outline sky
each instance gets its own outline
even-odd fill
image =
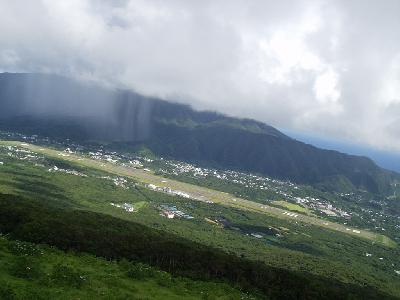
[[[280,128],[313,133],[320,136],[362,144],[393,152],[400,152],[400,0],[319,0],[252,0],[180,0],[63,0],[0,0],[0,71],[52,73],[95,82],[112,87],[132,89],[140,93],[190,104],[197,109],[215,110],[234,116],[254,118]]]

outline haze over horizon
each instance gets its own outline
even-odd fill
[[[400,154],[378,149],[371,146],[359,144],[352,143],[351,141],[347,141],[321,136],[315,134],[302,131],[298,131],[288,130],[281,128],[279,130],[285,134],[295,139],[322,149],[333,150],[348,154],[361,156],[365,156],[371,159],[378,165],[388,170],[394,171],[400,173]]]
[[[394,152],[400,150],[400,30],[400,1],[371,2],[367,5],[362,1],[255,1],[250,3],[245,1],[168,1],[106,1],[96,0],[74,1],[18,1],[0,1],[0,71],[49,73],[98,82],[114,87],[129,88],[141,93],[190,104],[196,108],[214,110],[234,116],[254,118],[276,127],[312,133],[319,136],[348,141]]]

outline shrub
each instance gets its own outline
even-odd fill
[[[79,288],[86,282],[87,278],[80,272],[74,268],[70,266],[61,264],[57,264],[57,265],[53,267],[53,270],[51,276],[51,280],[57,284],[62,285],[70,286],[72,287]]]
[[[149,267],[149,266],[142,263],[137,263],[135,264],[131,264],[128,269],[127,272],[127,276],[134,279],[138,279],[151,278],[155,276],[155,272],[153,268]]]
[[[10,283],[4,282],[0,282],[0,299],[5,300],[11,300],[16,299],[16,294],[13,289],[9,284]]]
[[[38,279],[42,276],[42,271],[39,264],[36,261],[29,257],[23,256],[19,256],[21,257],[16,257],[16,258],[9,268],[11,275],[12,275],[19,278],[30,279]]]

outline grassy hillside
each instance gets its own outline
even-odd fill
[[[291,299],[295,298],[306,299],[327,299],[351,297],[375,299],[392,297],[371,287],[365,287],[312,275],[271,267],[226,253],[216,248],[212,248],[130,222],[124,221],[104,215],[80,211],[73,211],[46,207],[34,201],[29,201],[0,194],[0,230],[9,234],[11,238],[52,245],[64,250],[86,252],[109,259],[126,259],[130,261],[137,261],[153,265],[179,276],[185,276],[199,280],[213,280],[222,279],[250,291],[258,288],[265,296],[275,299]],[[30,273],[32,268],[32,275],[26,275],[38,279],[37,267],[31,262],[22,260],[25,265],[13,267],[19,271],[18,267]],[[133,272],[139,267],[132,266]],[[166,277],[168,285],[168,274],[162,275]],[[138,277],[144,279],[139,272]]]
[[[394,271],[399,267],[399,250],[353,236],[319,227],[238,208],[228,208],[215,203],[210,204],[152,191],[127,177],[119,176],[64,160],[62,155],[55,158],[27,152],[22,148],[9,149],[2,147],[0,153],[0,191],[11,196],[2,196],[0,214],[1,229],[17,239],[53,245],[65,250],[83,251],[111,259],[127,259],[153,265],[176,275],[206,280],[224,279],[235,285],[252,290],[258,288],[271,297],[291,299],[296,296],[301,299],[345,297],[352,295],[356,298],[387,298],[399,296],[398,276]],[[174,205],[194,217],[194,219],[167,219],[160,215],[160,205]],[[130,213],[111,205],[111,201],[118,204],[131,203],[138,208],[136,212]],[[205,219],[220,220],[220,226],[210,222]],[[262,238],[253,237],[252,233],[260,234]],[[74,171],[74,173],[67,173],[59,169]],[[59,170],[54,172],[54,166],[58,166]],[[372,258],[365,255],[372,252]]]
[[[200,187],[194,181],[192,185],[179,181],[170,180],[164,183],[164,178],[156,175],[151,172],[139,169],[129,168],[111,163],[106,161],[100,161],[77,155],[65,154],[64,152],[45,147],[13,141],[0,141],[0,145],[10,145],[18,151],[26,151],[45,155],[59,165],[68,167],[69,163],[73,163],[77,165],[81,168],[89,167],[101,172],[107,172],[116,175],[125,176],[138,181],[143,184],[153,184],[176,189],[191,194],[197,195],[210,200],[216,203],[229,207],[237,208],[245,210],[256,211],[263,214],[272,215],[279,218],[288,218],[284,210],[278,209],[273,206],[267,205],[262,205],[255,202],[244,199],[238,197],[232,198],[233,196],[224,192],[219,192],[216,190]],[[388,238],[382,237],[378,234],[363,230],[356,233],[347,227],[337,223],[332,223],[327,220],[322,220],[314,217],[296,216],[298,221],[339,231],[348,234],[352,234],[375,242],[380,241],[384,241],[386,246],[396,244]]]
[[[136,299],[229,299],[257,299],[256,296],[241,292],[224,283],[219,283],[196,281],[181,277],[172,277],[170,274],[140,263],[133,263],[126,260],[118,261],[106,260],[89,254],[73,252],[63,252],[52,247],[14,240],[1,236],[0,241],[0,299],[6,300],[13,299]]]

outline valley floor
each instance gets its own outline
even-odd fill
[[[34,290],[41,297],[47,293],[57,298],[58,293],[68,298],[139,299],[250,299],[257,296],[255,290],[263,290],[264,297],[291,299],[296,292],[299,299],[338,299],[345,296],[354,299],[385,299],[400,298],[400,250],[396,243],[384,235],[336,223],[316,216],[284,202],[275,202],[285,209],[251,201],[222,192],[156,175],[152,171],[124,166],[111,161],[97,160],[86,156],[22,142],[0,141],[0,231],[8,234],[7,238],[2,237],[0,251],[0,279],[3,287],[0,291],[23,300],[28,290]],[[26,249],[38,249],[27,255],[13,250],[19,242]],[[26,268],[26,262],[34,264],[39,271],[33,275]],[[62,252],[36,243],[52,245],[68,252]],[[239,286],[247,288],[252,294],[240,293]],[[229,283],[214,283],[217,278]],[[29,241],[35,244],[18,241],[14,239]],[[162,283],[166,277],[168,285]]]
[[[189,197],[189,198],[205,202],[210,201],[226,206],[263,213],[285,219],[290,218],[294,218],[298,221],[322,227],[363,238],[389,246],[394,246],[395,244],[391,239],[383,235],[368,231],[354,228],[325,220],[302,214],[293,214],[289,211],[268,205],[258,203],[230,195],[226,193],[183,182],[170,179],[166,180],[165,178],[156,175],[149,170],[139,169],[117,165],[109,162],[99,161],[85,157],[82,157],[75,154],[67,154],[61,151],[48,148],[20,142],[6,141],[8,142],[0,142],[4,145],[9,145],[18,146],[32,151],[36,153],[44,154],[51,157],[75,163],[82,166],[93,168],[108,172],[116,175],[129,177],[140,182],[162,189],[170,189],[180,191]]]

